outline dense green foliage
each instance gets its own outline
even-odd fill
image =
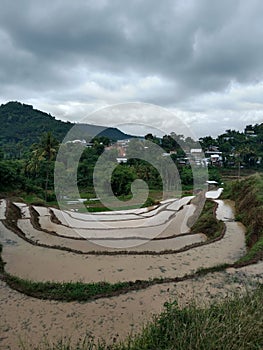
[[[65,122],[56,119],[51,115],[35,109],[30,105],[24,104],[17,102],[9,102],[0,106],[0,146],[6,159],[14,158],[18,159],[22,157],[27,148],[33,144],[39,142],[40,138],[43,133],[51,132],[56,139],[61,142],[68,132],[74,125],[72,122]],[[114,140],[127,138],[130,135],[126,135],[116,128],[108,128],[87,124],[78,124],[76,131],[76,138],[92,138],[97,135],[106,137]]]
[[[263,174],[256,174],[240,181],[234,182],[228,189],[228,196],[236,202],[237,219],[243,222],[247,229],[246,234],[246,241],[249,249],[247,254],[240,261],[249,261],[254,258],[262,258],[263,256],[263,183]]]
[[[33,194],[39,201],[43,200],[55,203],[56,199],[54,191],[54,162],[56,158],[59,143],[73,124],[60,121],[50,115],[34,109],[29,105],[25,105],[18,102],[11,102],[0,106],[0,123],[1,127],[0,144],[0,191],[7,194],[13,191],[17,195],[25,198]],[[260,168],[262,163],[260,158],[263,154],[263,125],[247,126],[246,132],[242,133],[230,130],[214,139],[210,136],[199,139],[204,149],[217,145],[223,152],[226,167],[233,163],[233,167],[242,166]],[[91,198],[95,196],[93,175],[94,168],[100,156],[104,151],[105,147],[110,145],[113,138],[124,138],[129,135],[121,133],[118,129],[110,128],[106,130],[102,127],[78,124],[75,133],[78,138],[90,137],[90,134],[96,134],[92,146],[84,148],[78,165],[77,184],[82,198]],[[135,179],[140,179],[146,182],[150,191],[163,191],[165,186],[173,189],[174,183],[163,183],[160,172],[149,162],[139,159],[145,148],[141,139],[132,139],[138,145],[137,154],[131,154],[128,163],[117,165],[111,179],[112,192],[123,200],[125,196],[131,196],[131,185]],[[151,134],[146,134],[145,139],[161,147],[167,154],[159,159],[160,165],[164,172],[169,170],[164,158],[168,156],[175,164],[178,170],[183,190],[191,191],[193,187],[193,168],[187,160],[185,150],[200,147],[195,141],[188,137],[172,133],[159,138]],[[64,144],[59,148],[64,150],[64,158],[57,163],[61,175],[69,186],[72,182],[74,171],[70,165],[73,158],[72,151],[76,144]],[[220,183],[222,169],[216,166],[208,166],[209,179]],[[201,165],[195,169],[195,178],[200,185],[206,181],[205,174]],[[115,162],[118,155],[117,148],[107,149],[108,159]],[[126,152],[129,159],[129,147]],[[171,175],[169,179],[175,181]],[[105,161],[105,170],[108,165]],[[83,197],[82,192],[88,196]],[[109,139],[106,135],[111,135]]]
[[[26,149],[34,143],[38,142],[43,133],[51,131],[56,138],[61,141],[69,130],[74,125],[68,122],[66,123],[56,119],[49,114],[33,109],[33,106],[28,105],[17,102],[11,102],[0,106],[0,145],[4,153],[6,158],[21,158]]]
[[[249,167],[262,167],[262,163],[261,160],[263,156],[263,122],[262,124],[250,125],[246,126],[244,132],[241,132],[233,130],[228,130],[223,134],[220,135],[215,139],[210,136],[207,136],[200,139],[201,144],[203,148],[208,148],[212,146],[217,146],[223,152],[224,164],[226,166],[234,166],[238,164],[242,166]]]
[[[13,188],[20,189],[25,187],[24,167],[23,162],[15,160],[0,160],[0,191],[5,192],[6,192],[13,189]]]

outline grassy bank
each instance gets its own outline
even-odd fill
[[[215,213],[216,207],[216,203],[210,200],[206,200],[204,207],[200,216],[199,216],[197,220],[194,224],[191,229],[191,233],[205,233],[208,238],[209,239],[213,239],[220,236],[221,235],[224,228],[224,224],[223,222],[216,219]]]
[[[249,177],[232,183],[227,189],[225,195],[234,200],[236,205],[236,219],[242,222],[247,227],[246,236],[246,242],[248,249],[247,254],[239,261],[244,262],[253,260],[258,260],[263,258],[263,174],[256,174]]]
[[[134,287],[134,282],[121,282],[115,283],[101,282],[93,283],[71,282],[64,283],[46,282],[36,282],[23,279],[7,274],[6,273],[5,280],[11,288],[18,290],[27,295],[38,298],[43,299],[47,299],[65,301],[86,301],[90,300],[95,297],[106,296],[108,295],[111,296],[124,290],[128,290]]]
[[[212,272],[222,271],[227,268],[235,265],[227,264],[217,265],[217,266],[206,268],[200,268],[195,273],[182,276],[184,277],[164,278],[156,278],[148,280],[141,280],[121,282],[114,283],[102,282],[89,283],[79,282],[67,282],[63,283],[46,281],[48,282],[36,282],[20,278],[9,274],[4,271],[4,264],[2,261],[2,278],[11,288],[29,296],[41,299],[64,301],[73,301],[86,302],[104,297],[110,297],[123,294],[132,291],[141,290],[153,285],[167,283],[176,283],[187,280],[190,280],[199,276],[203,276]]]
[[[254,292],[247,293],[244,297],[236,296],[231,299],[227,299],[222,302],[217,302],[206,308],[200,308],[194,303],[181,309],[178,306],[176,302],[164,304],[164,311],[145,326],[141,334],[128,338],[122,343],[110,345],[102,344],[96,344],[88,337],[76,344],[70,346],[70,340],[62,341],[52,345],[48,344],[42,344],[35,349],[50,350],[122,350],[180,350],[202,350],[213,349],[224,350],[228,349],[235,350],[262,349],[263,345],[263,332],[262,328],[263,320],[263,287],[259,286]]]

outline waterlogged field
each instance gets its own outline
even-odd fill
[[[178,299],[181,306],[194,298],[200,303],[210,302],[215,296],[223,298],[232,293],[238,285],[242,294],[247,288],[253,288],[262,276],[262,263],[241,268],[231,268],[203,276],[201,271],[205,269],[220,270],[219,265],[233,264],[246,253],[245,234],[245,226],[234,220],[235,214],[234,204],[230,200],[218,200],[220,191],[207,193],[207,198],[212,198],[215,208],[214,219],[219,225],[219,233],[214,236],[204,232],[191,231],[189,223],[195,214],[196,208],[192,197],[187,197],[177,200],[163,202],[158,207],[129,210],[122,212],[107,212],[94,215],[72,212],[64,212],[54,208],[32,207],[19,202],[11,203],[5,200],[0,201],[0,239],[3,247],[2,258],[5,263],[1,287],[1,330],[4,335],[0,341],[0,346],[7,349],[16,349],[21,341],[30,348],[46,337],[52,342],[65,336],[70,337],[73,343],[86,334],[112,342],[122,339],[131,332],[138,332],[142,327],[143,323],[150,319],[152,314],[159,313],[167,300]],[[72,300],[67,302],[59,300]]]

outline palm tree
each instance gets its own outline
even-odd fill
[[[43,134],[41,138],[39,143],[34,145],[30,160],[26,166],[26,169],[30,172],[36,174],[39,169],[40,163],[43,162],[45,167],[45,201],[47,201],[47,195],[48,185],[50,174],[52,161],[55,160],[59,144],[57,140],[53,137],[52,132],[48,132]]]

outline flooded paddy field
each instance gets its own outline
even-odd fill
[[[73,212],[65,212],[52,208],[36,207],[30,208],[22,203],[13,203],[20,213],[16,223],[20,235],[5,225],[8,203],[2,199],[0,203],[0,240],[3,247],[2,257],[6,264],[5,271],[15,276],[34,281],[49,281],[64,282],[79,281],[88,283],[105,281],[110,282],[145,280],[157,278],[174,278],[192,274],[202,268],[207,268],[227,263],[233,263],[245,254],[245,227],[234,219],[234,202],[221,200],[213,192],[207,196],[214,199],[217,204],[216,217],[225,222],[225,231],[219,239],[208,241],[204,233],[192,234],[187,220],[195,213],[195,205],[191,203],[192,197],[166,202],[152,209],[128,210],[124,213],[114,212],[92,215]],[[139,331],[143,323],[148,321],[152,314],[159,313],[162,309],[164,302],[170,299],[177,299],[182,305],[194,298],[199,302],[208,302],[215,297],[223,297],[237,289],[241,291],[246,289],[244,281],[253,286],[262,276],[263,267],[261,263],[237,269],[231,269],[176,283],[164,283],[110,298],[104,298],[84,303],[73,302],[45,301],[26,296],[9,288],[3,280],[0,284],[0,299],[2,314],[0,329],[3,336],[0,341],[0,348],[16,349],[20,338],[35,345],[45,336],[52,340],[66,336],[76,340],[89,332],[97,338],[103,334],[104,340],[111,341],[125,337],[131,332]]]

